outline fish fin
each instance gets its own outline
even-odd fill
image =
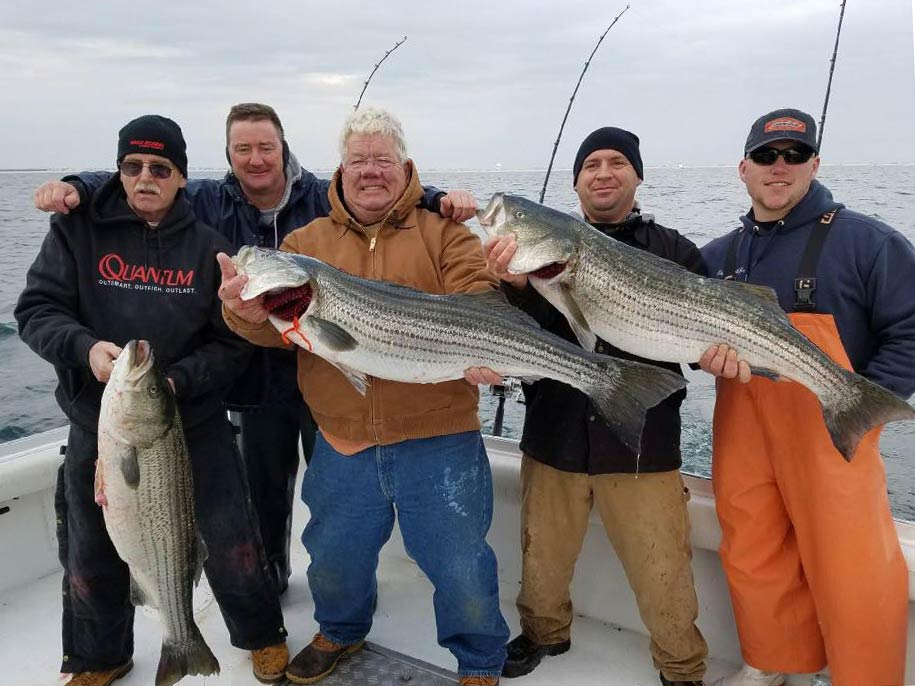
[[[330,349],[336,352],[342,352],[354,350],[358,346],[358,342],[344,329],[340,326],[328,320],[313,316],[309,316],[308,321],[315,329],[317,333],[316,337],[326,346]]]
[[[751,374],[757,376],[771,380],[776,382],[782,380],[781,375],[777,371],[762,367],[751,367]]]
[[[564,306],[563,313],[566,317],[576,337],[583,348],[590,352],[594,351],[597,341],[597,337],[591,329],[573,297],[571,289],[563,285],[559,290]]]
[[[837,402],[821,401],[825,422],[833,443],[846,461],[851,462],[860,441],[867,432],[890,421],[915,421],[915,410],[909,404],[886,389],[853,372],[844,370],[850,388],[843,386],[841,393],[836,393]],[[853,398],[852,402],[848,402],[848,398]]]
[[[340,371],[351,384],[361,395],[365,396],[369,385],[368,378],[364,373],[360,371],[334,360],[323,358]]]
[[[195,537],[195,546],[193,558],[195,562],[194,583],[195,587],[199,583],[203,570],[204,564],[208,556],[208,550],[204,541],[198,530]]]
[[[666,369],[652,365],[619,359],[603,355],[593,354],[589,356],[600,368],[590,387],[580,389],[588,394],[605,420],[623,444],[638,456],[641,449],[641,436],[647,410],[687,385],[686,379],[681,375]]]
[[[479,292],[466,294],[452,294],[444,297],[453,299],[472,298],[475,304],[485,306],[493,314],[499,315],[504,319],[539,328],[542,326],[529,314],[509,303],[504,293],[499,290],[487,290]]]
[[[769,306],[772,311],[778,314],[780,318],[786,321],[788,320],[787,315],[781,307],[778,300],[778,296],[775,290],[768,286],[739,281],[727,280],[718,280],[717,282],[723,284],[725,288],[729,288],[734,289],[738,292],[753,297]]]
[[[137,607],[146,606],[157,610],[156,605],[147,595],[134,576],[131,573],[129,582],[130,590],[130,599],[132,604]]]
[[[181,644],[163,642],[155,682],[156,686],[173,686],[185,676],[190,675],[207,675],[218,674],[220,670],[219,663],[200,633],[192,618],[188,618],[187,636]]]
[[[592,332],[574,297],[572,289],[562,283],[544,284],[532,281],[534,288],[551,304],[564,315],[581,346],[589,352],[594,352],[597,340],[596,334]]]
[[[140,480],[140,472],[136,448],[130,447],[120,461],[120,466],[123,477],[127,486],[133,490],[138,488]]]

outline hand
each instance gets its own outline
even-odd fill
[[[48,181],[37,188],[33,197],[35,207],[41,211],[68,214],[71,209],[75,209],[80,203],[79,193],[72,184],[60,181]]]
[[[478,206],[475,198],[469,191],[463,190],[453,190],[440,199],[440,213],[442,217],[449,218],[453,221],[460,223],[466,221],[475,216]]]
[[[122,349],[113,343],[106,341],[99,341],[90,348],[88,358],[89,363],[92,373],[99,382],[103,383],[107,383],[110,377],[115,361]]]
[[[222,280],[218,292],[218,296],[228,309],[245,321],[256,324],[262,323],[267,320],[268,312],[263,306],[265,295],[263,294],[253,299],[245,301],[240,298],[240,294],[248,279],[247,275],[237,275],[235,266],[227,254],[221,252],[216,255],[221,270]]]
[[[470,367],[464,371],[464,378],[470,383],[476,385],[503,385],[503,376],[487,367]]]
[[[751,378],[751,370],[749,364],[744,360],[739,360],[737,351],[725,344],[712,345],[702,356],[699,361],[700,368],[714,376],[729,379],[738,378],[740,382],[745,383],[749,382]]]
[[[488,268],[499,278],[519,290],[524,289],[528,283],[528,277],[524,274],[510,274],[507,270],[509,264],[517,249],[517,243],[514,235],[489,238],[484,245],[484,253],[486,257]]]

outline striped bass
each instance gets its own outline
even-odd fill
[[[564,315],[584,348],[593,351],[597,336],[622,350],[653,360],[695,364],[710,346],[724,343],[735,349],[756,374],[776,380],[783,377],[802,384],[817,396],[832,442],[845,459],[850,461],[862,436],[869,430],[892,420],[915,420],[915,410],[902,399],[861,376],[839,366],[791,325],[772,288],[699,276],[674,263],[617,241],[577,218],[518,196],[496,193],[477,217],[489,237],[514,234],[518,247],[507,268],[511,274],[527,274],[530,284]]]
[[[542,329],[533,318],[508,304],[498,290],[475,294],[433,295],[403,286],[351,276],[309,256],[246,246],[233,259],[238,274],[249,277],[240,297],[247,301],[264,293],[270,321],[285,337],[336,366],[361,394],[366,392],[370,376],[407,383],[434,383],[463,378],[465,369],[483,365],[501,374],[531,380],[547,377],[571,385],[590,396],[599,410],[627,446],[638,454],[645,411],[685,385],[684,378],[665,369],[588,352]]]
[[[191,466],[176,402],[168,382],[155,363],[153,352],[147,341],[130,341],[118,356],[102,397],[98,434],[99,444],[96,478],[96,501],[102,506],[106,528],[119,556],[129,566],[132,603],[158,609],[164,635],[155,685],[170,686],[189,674],[209,675],[219,672],[219,664],[194,623],[192,600],[193,585],[199,578],[206,552],[195,525]]]

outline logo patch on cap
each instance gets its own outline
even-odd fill
[[[792,117],[782,117],[766,122],[764,129],[764,133],[791,131],[801,133],[806,133],[807,128],[804,122]]]
[[[130,145],[143,148],[148,148],[158,150],[164,150],[165,144],[161,142],[149,140],[131,140]]]

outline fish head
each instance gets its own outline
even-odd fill
[[[486,208],[477,212],[477,217],[484,230],[490,238],[514,235],[517,245],[517,249],[508,266],[508,273],[537,275],[547,271],[552,278],[563,272],[567,266],[577,261],[580,234],[572,224],[575,220],[571,216],[518,196],[501,193],[495,193]]]
[[[112,432],[124,442],[137,447],[147,447],[171,429],[175,422],[177,414],[177,407],[174,394],[164,374],[155,363],[155,358],[151,345],[146,340],[130,340],[122,350],[115,362],[108,384],[112,389],[105,388],[110,400],[108,416]]]
[[[249,300],[265,294],[264,307],[271,314],[285,321],[291,321],[306,314],[312,306],[316,285],[315,279],[320,269],[326,266],[318,260],[308,256],[282,251],[245,245],[232,260],[239,275],[245,275],[249,278],[240,295],[242,300]]]

